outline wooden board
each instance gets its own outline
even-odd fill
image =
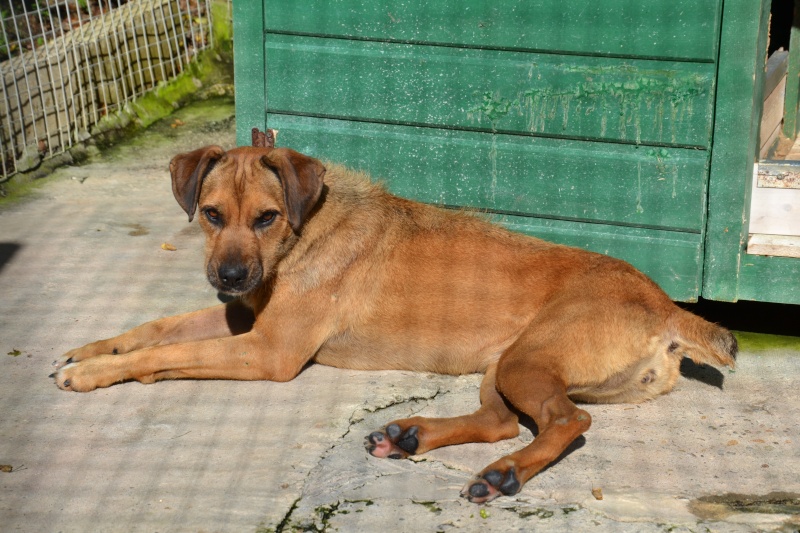
[[[725,301],[734,301],[741,297],[740,269],[748,232],[747,224],[754,163],[758,153],[757,139],[760,122],[760,110],[763,100],[762,88],[770,4],[767,0],[726,0],[724,4],[718,75],[713,147],[712,151],[709,190],[708,220],[706,228],[703,289],[702,294],[704,298]],[[763,279],[761,284],[769,284],[769,279]]]
[[[791,236],[800,236],[800,182],[797,188],[790,188],[797,183],[796,178],[800,165],[794,164],[758,164],[754,174],[750,213],[749,234],[765,234]],[[777,179],[777,177],[785,174],[784,179]],[[784,180],[786,188],[781,186]]]
[[[748,254],[780,257],[800,258],[800,236],[764,235],[766,234],[753,234],[749,236],[747,251]],[[800,283],[799,278],[796,283]]]
[[[716,59],[721,0],[684,0],[633,2],[626,0],[574,0],[569,2],[548,0],[460,0],[407,0],[401,3],[387,0],[292,0],[290,10],[283,1],[264,0],[266,32],[331,36],[350,39],[435,44],[450,46],[563,52],[586,55],[683,59],[712,62]]]
[[[266,67],[270,75],[267,80],[268,108],[270,112],[377,122],[584,139],[595,139],[664,146],[706,147],[710,146],[715,65],[708,63],[674,62],[572,56],[358,41],[288,35],[269,35],[266,44]]]
[[[779,139],[782,128],[782,122],[779,122],[775,127],[772,132],[767,135],[766,140],[762,137],[761,142],[761,148],[759,154],[759,160],[764,160],[773,157],[778,149],[780,140]]]
[[[800,235],[800,189],[776,189],[754,188],[753,193],[753,198],[750,210],[750,226],[748,232],[753,233],[764,233],[772,235]]]
[[[696,150],[641,147],[631,145],[596,143],[470,132],[314,118],[269,113],[269,127],[279,130],[279,144],[370,172],[374,177],[384,179],[394,193],[426,202],[457,206],[467,206],[500,212],[570,220],[602,222],[630,226],[672,229],[699,234],[702,228],[706,152]]]
[[[762,256],[746,254],[742,257],[740,286],[738,295],[740,299],[783,303],[800,304],[800,260],[795,258]]]
[[[234,49],[235,58],[234,63],[235,86],[236,90],[235,103],[237,122],[237,145],[250,145],[251,128],[266,129],[266,84],[265,61],[263,50],[263,4],[259,2],[238,1],[233,3]]]
[[[766,157],[770,148],[775,141],[782,124],[784,108],[784,101],[786,85],[786,78],[784,75],[780,80],[775,87],[764,100],[760,130],[760,149],[759,153],[761,158]]]
[[[787,69],[787,79],[791,81],[787,84],[784,107],[784,114],[783,135],[788,138],[794,140],[797,134],[798,114],[800,110],[798,103],[800,99],[800,9],[795,9],[790,35],[789,54]]]

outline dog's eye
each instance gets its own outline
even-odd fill
[[[271,225],[276,218],[277,212],[273,211],[266,211],[256,220],[256,225],[260,227],[265,227]]]
[[[204,212],[206,217],[210,222],[214,224],[218,224],[221,222],[221,218],[220,214],[216,209],[212,208],[208,208],[204,210]]]

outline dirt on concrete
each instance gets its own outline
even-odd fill
[[[735,374],[685,365],[678,389],[663,398],[640,405],[588,405],[594,426],[556,463],[528,483],[519,494],[479,506],[459,498],[459,489],[483,466],[533,440],[532,428],[525,426],[518,438],[494,444],[473,444],[444,448],[402,462],[371,458],[363,448],[364,436],[393,419],[414,415],[453,416],[477,409],[480,376],[446,376],[405,372],[360,372],[313,365],[291,382],[172,381],[148,385],[127,383],[85,394],[62,392],[50,380],[51,361],[68,349],[102,337],[110,337],[147,320],[215,304],[220,300],[203,275],[201,232],[173,200],[167,167],[171,155],[207,144],[234,146],[233,102],[215,100],[188,107],[80,166],[61,168],[25,199],[0,211],[0,531],[188,531],[192,532],[291,531],[598,531],[631,532],[704,531],[799,531],[800,397],[800,339],[745,336]]]

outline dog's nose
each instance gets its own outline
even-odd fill
[[[246,266],[236,263],[238,264],[223,264],[218,269],[218,276],[223,285],[233,290],[240,289],[245,283],[248,278],[249,272]]]

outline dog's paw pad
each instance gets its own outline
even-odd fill
[[[491,470],[483,474],[478,476],[467,484],[461,492],[461,496],[466,498],[473,503],[484,503],[492,500],[501,495],[512,495],[517,493],[521,486],[513,467],[504,473],[498,470]]]
[[[374,432],[367,436],[365,440],[365,447],[370,454],[379,458],[402,459],[414,454],[419,445],[418,436],[417,438],[419,428],[413,425],[404,431],[396,424],[390,424],[383,432],[379,431]]]
[[[468,483],[461,492],[461,496],[473,503],[485,503],[491,501],[501,494],[499,490],[483,478],[476,478]]]

